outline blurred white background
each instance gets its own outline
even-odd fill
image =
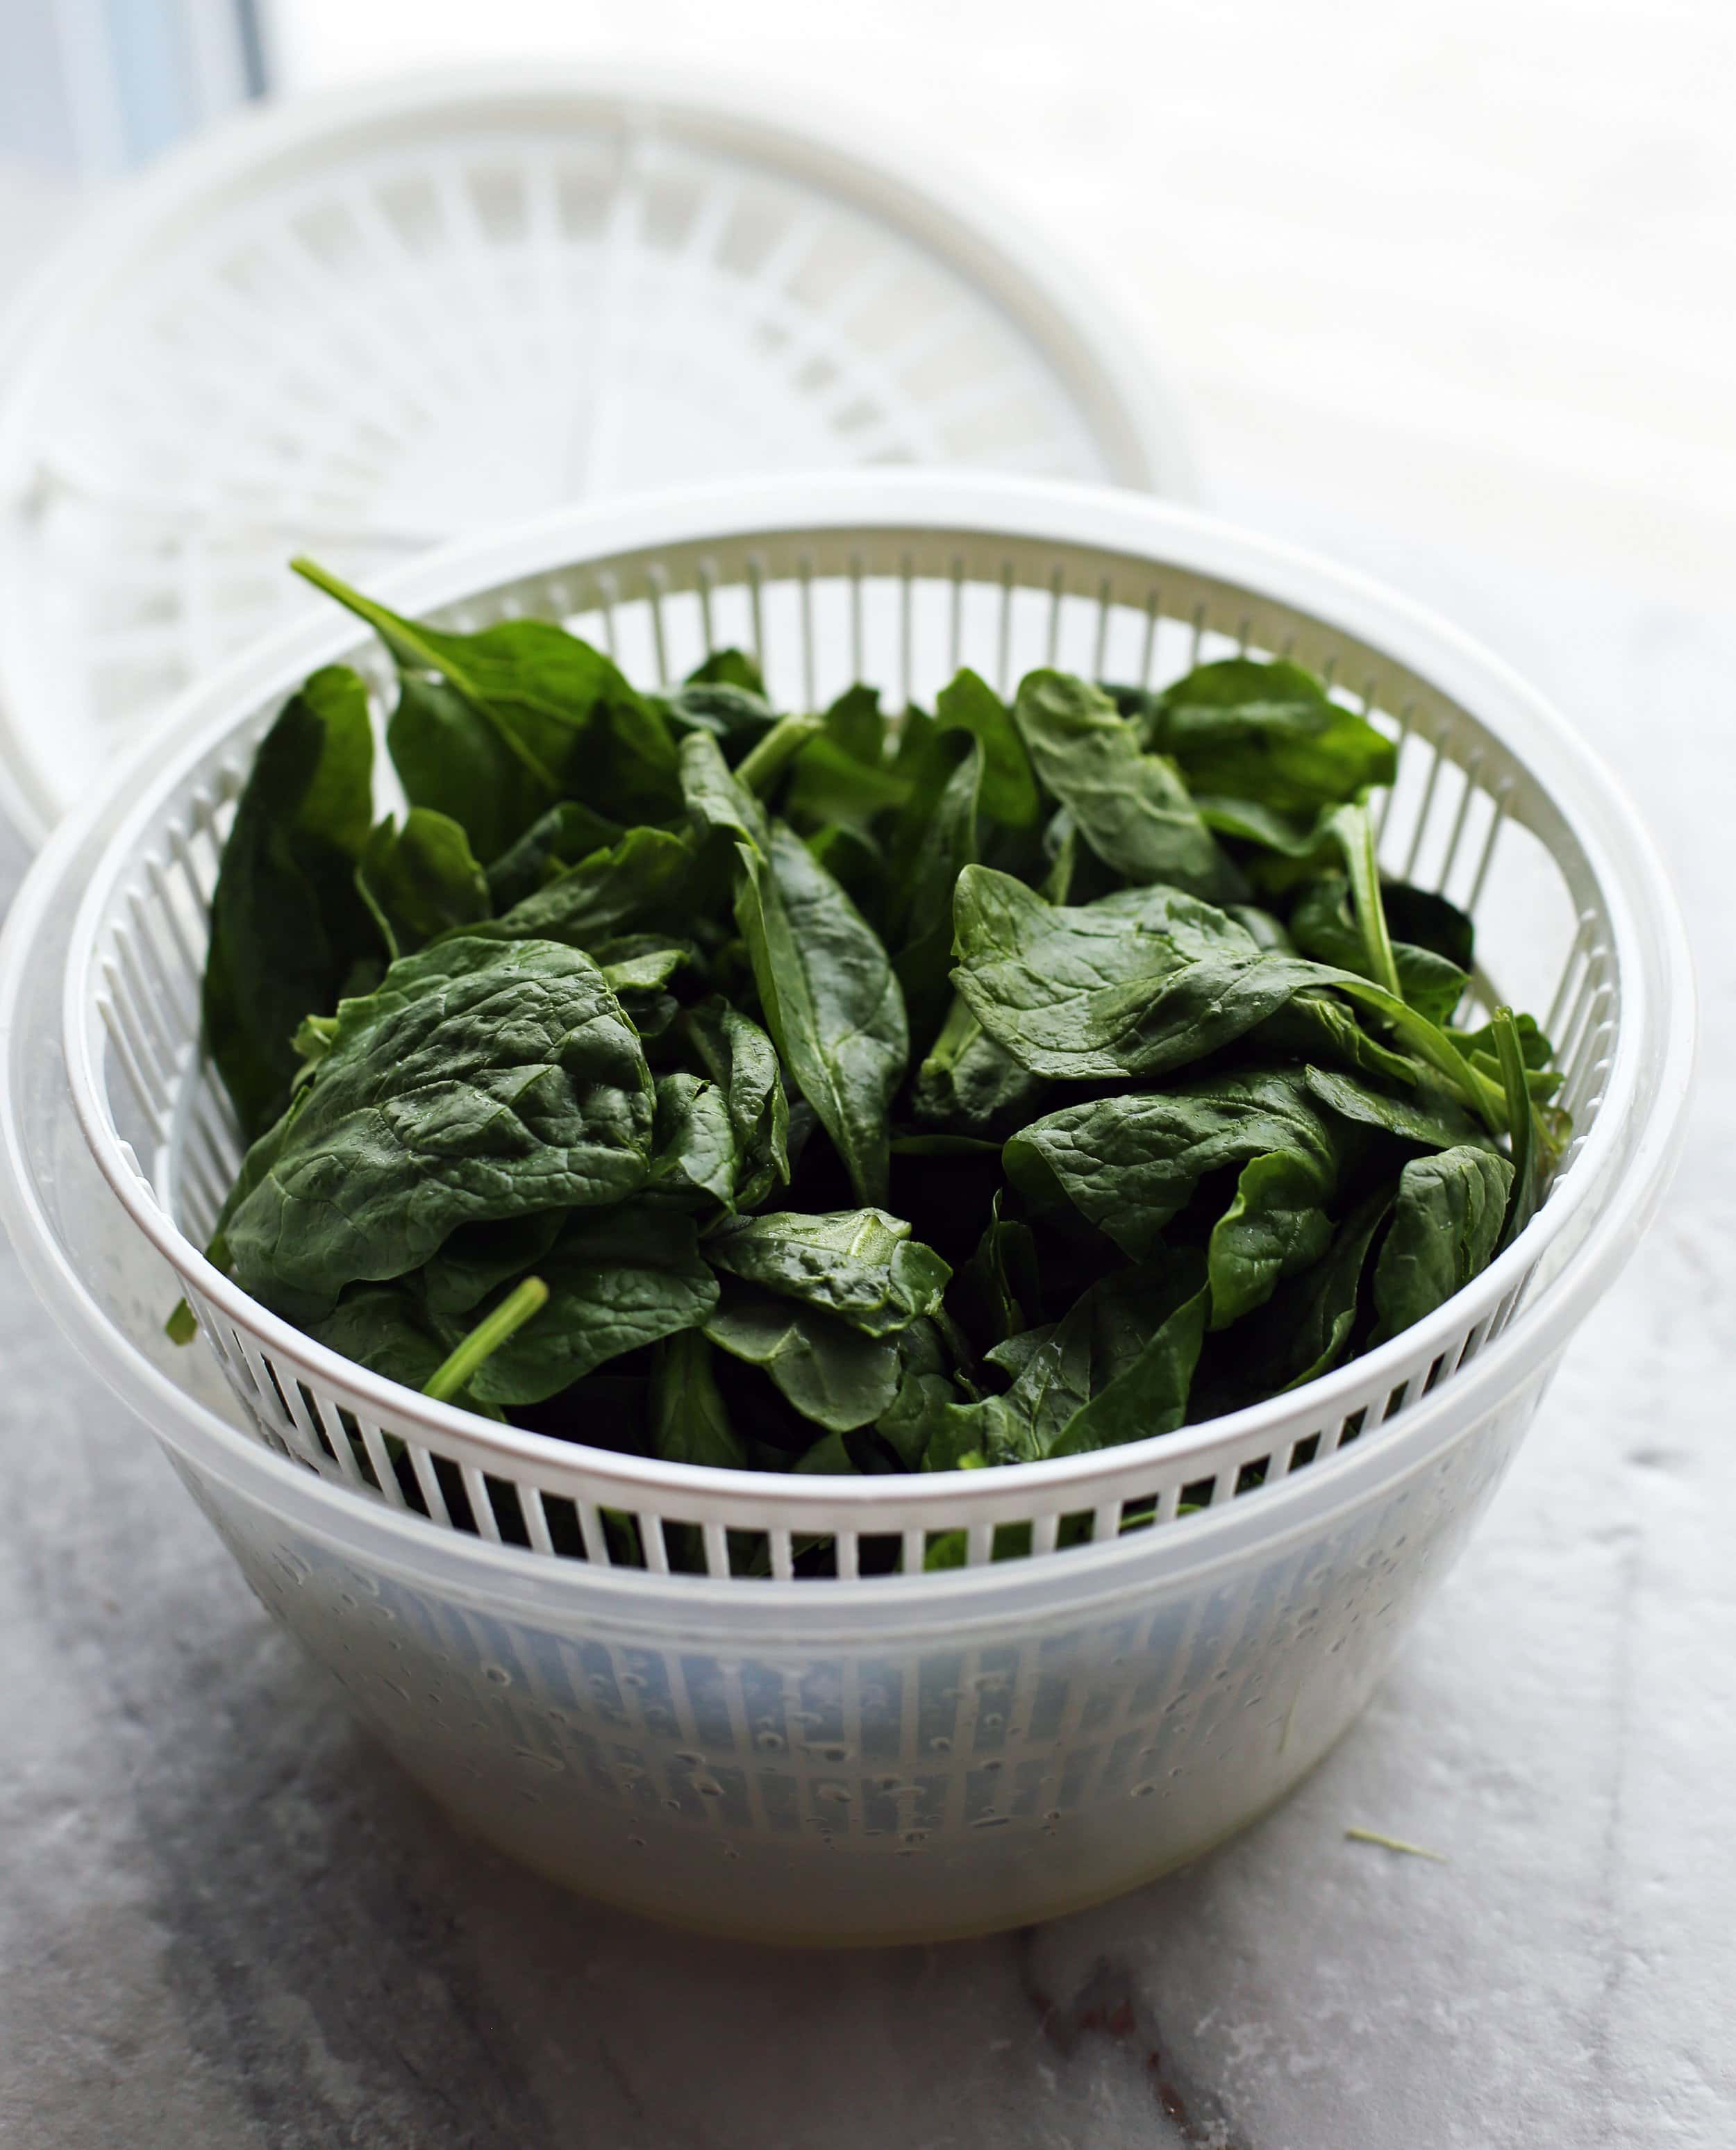
[[[886,120],[1029,212],[1113,280],[1188,404],[1208,499],[1237,513],[1331,543],[1338,519],[1511,557],[1516,566],[1619,580],[1632,593],[1690,604],[1724,603],[1736,558],[1736,13],[1731,0],[874,0],[870,7],[819,8],[797,0],[276,0],[269,23],[279,83],[299,90],[431,63],[542,53],[679,63],[810,91]]]

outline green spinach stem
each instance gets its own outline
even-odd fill
[[[1370,967],[1376,982],[1395,997],[1405,997],[1385,918],[1372,825],[1365,806],[1347,804],[1333,816],[1333,829],[1346,862],[1356,916]]]
[[[767,796],[780,772],[807,742],[824,729],[823,719],[812,716],[793,715],[783,718],[744,756],[734,773],[737,780],[757,797]]]
[[[424,1385],[423,1393],[433,1401],[446,1401],[463,1389],[482,1365],[548,1301],[548,1288],[539,1277],[527,1277],[459,1344]]]

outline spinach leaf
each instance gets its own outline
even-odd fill
[[[844,1432],[872,1423],[891,1405],[899,1385],[900,1356],[896,1337],[871,1335],[819,1306],[798,1303],[740,1281],[726,1279],[717,1307],[704,1325],[706,1336],[726,1353],[765,1371],[800,1414],[829,1431]]]
[[[1327,1063],[1389,1083],[1411,1088],[1435,1078],[1421,1062],[1380,1042],[1360,1026],[1351,1011],[1326,989],[1311,988],[1298,992],[1261,1023],[1254,1037],[1262,1057],[1289,1057],[1315,1063]]]
[[[750,1459],[744,1444],[735,1431],[713,1372],[710,1345],[699,1331],[689,1328],[669,1336],[657,1345],[651,1383],[651,1428],[653,1451],[665,1461],[719,1468],[750,1468]]]
[[[1211,1295],[1183,1259],[1155,1273],[1136,1271],[1114,1283],[1124,1291],[1138,1294],[1138,1319],[1148,1331],[1135,1357],[1118,1357],[1109,1377],[1082,1406],[1047,1451],[1052,1456],[1082,1453],[1167,1434],[1178,1429],[1187,1419],[1192,1384],[1204,1341]]]
[[[1239,1176],[1234,1199],[1212,1229],[1209,1244],[1211,1326],[1220,1330],[1265,1301],[1283,1279],[1310,1266],[1325,1253],[1332,1235],[1326,1205],[1336,1187],[1336,1163],[1329,1148],[1322,1157],[1299,1148],[1269,1152],[1249,1159]]]
[[[1361,934],[1349,906],[1350,883],[1344,876],[1331,876],[1305,886],[1289,916],[1289,930],[1298,950],[1325,964],[1371,976]],[[1446,1023],[1458,1005],[1467,984],[1466,971],[1430,948],[1397,940],[1390,943],[1397,989],[1405,1001],[1436,1022]]]
[[[888,1177],[887,1113],[907,1056],[907,1032],[901,995],[886,950],[850,901],[793,832],[780,823],[767,828],[758,805],[732,778],[713,741],[702,734],[689,735],[682,752],[690,810],[702,826],[725,830],[736,840],[735,916],[749,956],[767,1027],[794,1079],[831,1138],[860,1202],[871,1204],[884,1197]]]
[[[419,1390],[447,1355],[447,1348],[414,1294],[397,1284],[361,1284],[348,1290],[326,1315],[307,1326],[314,1340],[386,1378]]]
[[[834,824],[866,831],[878,813],[901,806],[910,796],[911,779],[886,759],[887,732],[876,689],[860,685],[849,690],[825,712],[817,731],[804,743],[795,761],[785,810],[793,824],[806,830]]]
[[[718,1284],[701,1254],[692,1218],[664,1205],[641,1200],[572,1216],[536,1270],[549,1290],[548,1302],[471,1376],[470,1392],[480,1401],[507,1406],[535,1404],[567,1389],[598,1365],[707,1320],[718,1302]]]
[[[737,647],[727,646],[714,650],[687,675],[686,687],[712,685],[728,687],[765,699],[767,687],[757,659]]]
[[[960,874],[955,896],[958,989],[983,1029],[1028,1072],[1074,1081],[1152,1077],[1208,1056],[1241,1036],[1306,987],[1343,983],[1341,975],[1306,961],[1268,951],[1224,912],[1177,890],[1161,886],[1126,891],[1078,907],[1052,906],[1021,882],[977,866]]]
[[[919,1388],[908,1409],[922,1415],[929,1468],[956,1468],[972,1453],[991,1465],[1037,1461],[1173,1431],[1185,1416],[1188,1389],[1204,1332],[1206,1298],[1198,1261],[1182,1257],[1165,1264],[1126,1269],[1093,1287],[1053,1329],[1021,1338],[1020,1368],[1009,1391],[969,1405],[948,1401],[933,1386]]]
[[[920,1068],[914,1098],[915,1117],[922,1126],[950,1128],[978,1137],[1004,1133],[1036,1113],[1049,1085],[1028,1072],[987,1033],[962,997],[956,997],[935,1045]]]
[[[1293,955],[1299,952],[1296,943],[1285,926],[1270,912],[1254,905],[1233,904],[1224,906],[1227,915],[1244,928],[1261,948],[1271,951]]]
[[[1409,1162],[1402,1168],[1387,1233],[1375,1263],[1371,1289],[1377,1322],[1370,1339],[1370,1346],[1399,1333],[1428,1315],[1486,1269],[1496,1249],[1514,1175],[1507,1160],[1482,1148],[1451,1148]]]
[[[728,680],[690,680],[659,704],[672,729],[678,735],[688,730],[704,729],[716,738],[727,754],[738,760],[776,725],[777,715],[760,692]]]
[[[356,871],[371,826],[372,737],[364,682],[347,668],[332,667],[315,673],[286,704],[260,744],[224,851],[212,902],[209,946],[202,992],[205,1042],[248,1138],[257,1138],[283,1109],[300,1062],[292,1040],[309,1011],[329,1009],[383,953],[378,930],[356,886]]]
[[[684,1072],[657,1078],[651,1187],[665,1192],[700,1196],[733,1212],[738,1166],[735,1133],[727,1099],[715,1083]]]
[[[629,934],[604,937],[587,951],[603,970],[607,982],[619,997],[632,993],[645,995],[668,984],[679,970],[694,962],[696,952],[691,943],[669,942],[655,934]]]
[[[498,1288],[538,1268],[559,1237],[567,1214],[562,1209],[553,1209],[498,1221],[458,1227],[411,1280],[429,1315],[439,1321],[469,1314]]]
[[[582,1209],[618,1200],[643,1185],[649,1169],[654,1095],[642,1046],[595,964],[582,953],[542,942],[502,943],[471,938],[450,941],[394,964],[374,995],[341,1004],[336,1038],[305,1090],[270,1167],[229,1219],[225,1234],[235,1276],[245,1289],[291,1319],[317,1318],[351,1281],[391,1279],[420,1266],[457,1227],[562,1206]]]
[[[992,1199],[991,1219],[971,1259],[958,1271],[946,1303],[966,1335],[979,1350],[987,1350],[1027,1330],[1042,1300],[1036,1236],[1028,1223],[1003,1215],[1003,1192],[997,1189]]]
[[[453,633],[403,618],[368,599],[308,560],[291,563],[299,573],[376,628],[405,679],[432,676],[447,687],[537,782],[546,786],[542,805],[568,787],[623,823],[659,819],[679,810],[674,740],[662,711],[632,689],[608,658],[549,621],[513,619],[473,633]],[[389,734],[388,743],[397,762],[399,741]],[[478,765],[497,775],[501,764]]]
[[[1232,1342],[1235,1361],[1228,1388],[1213,1399],[1213,1408],[1225,1411],[1270,1395],[1294,1390],[1330,1370],[1346,1352],[1358,1315],[1363,1278],[1370,1246],[1393,1205],[1390,1188],[1382,1185],[1368,1196],[1340,1225],[1327,1253],[1314,1267],[1287,1280],[1248,1322],[1238,1327]]]
[[[504,913],[572,866],[618,844],[626,832],[618,825],[575,800],[563,800],[539,816],[486,868],[492,909]]]
[[[785,805],[795,825],[807,829],[836,825],[865,832],[878,814],[902,805],[909,795],[907,782],[882,761],[859,761],[834,739],[822,734],[810,739],[795,758],[795,770]]]
[[[888,938],[891,883],[887,858],[876,840],[859,830],[834,823],[827,825],[805,837],[810,851],[884,941]]]
[[[1246,1238],[1245,1259],[1253,1261],[1258,1218],[1275,1196],[1312,1190],[1311,1209],[1322,1208],[1336,1184],[1336,1158],[1332,1140],[1300,1071],[1275,1071],[1212,1078],[1176,1091],[1126,1093],[1069,1106],[1036,1121],[1008,1140],[1003,1156],[1008,1178],[1039,1205],[1065,1199],[1136,1261],[1151,1258],[1162,1245],[1165,1228],[1182,1212],[1206,1175],[1274,1156],[1289,1157],[1294,1166],[1262,1190],[1259,1177],[1249,1184],[1248,1208],[1224,1228],[1221,1259],[1227,1270],[1220,1288],[1226,1305],[1236,1297],[1227,1274]]]
[[[664,830],[643,825],[628,830],[613,845],[596,851],[545,883],[483,929],[487,936],[503,940],[558,941],[590,951],[610,936],[679,925],[694,854],[683,839]]]
[[[1052,671],[1037,671],[1021,682],[1013,714],[1037,777],[1047,791],[1065,807],[1079,835],[1103,862],[1134,884],[1164,883],[1201,896],[1234,896],[1237,877],[1206,825],[1172,762],[1143,750],[1136,730],[1102,691],[1079,679]]]
[[[1511,1010],[1504,1007],[1496,1011],[1492,1025],[1506,1100],[1512,1153],[1511,1197],[1497,1244],[1503,1249],[1522,1229],[1541,1203],[1547,1145],[1536,1101],[1530,1088],[1523,1043]]]
[[[1470,972],[1475,956],[1475,928],[1470,916],[1445,896],[1406,882],[1389,879],[1381,882],[1382,900],[1389,925],[1396,940],[1431,951],[1463,972]]]
[[[491,917],[492,906],[487,882],[472,855],[462,828],[449,817],[426,808],[412,807],[402,824],[383,820],[371,833],[356,871],[358,887],[375,917],[392,959],[411,953],[445,931],[467,928]]]
[[[1340,1072],[1311,1066],[1304,1071],[1304,1078],[1314,1098],[1342,1118],[1394,1135],[1405,1142],[1431,1148],[1446,1149],[1468,1144],[1492,1148],[1489,1136],[1452,1100],[1437,1092],[1397,1096]]]
[[[559,779],[511,734],[504,734],[455,689],[440,680],[415,674],[400,674],[398,699],[386,727],[386,749],[411,805],[445,814],[463,827],[475,855],[486,861],[498,855],[545,815],[559,789]]]
[[[714,1002],[690,1011],[689,1032],[711,1075],[723,1091],[736,1147],[739,1175],[735,1190],[735,1207],[744,1210],[756,1209],[777,1186],[790,1180],[789,1112],[775,1047],[759,1025],[724,1002]]]
[[[706,1234],[706,1254],[715,1266],[761,1288],[824,1310],[869,1335],[886,1336],[937,1310],[951,1271],[931,1249],[911,1239],[910,1224],[877,1209],[829,1215],[780,1213],[759,1215],[715,1227]]]
[[[1333,702],[1318,679],[1292,663],[1237,658],[1200,666],[1148,702],[1144,713],[1145,742],[1149,749],[1172,758],[1197,798],[1255,801],[1281,814],[1308,815],[1321,806],[1353,800],[1370,788],[1390,784],[1396,770],[1393,744],[1363,718]]]
[[[959,872],[977,858],[977,810],[985,774],[982,746],[972,742],[966,755],[944,784],[902,882],[906,935],[895,961],[911,1027],[918,1039],[934,1040],[943,1027],[954,997],[950,977],[952,956],[952,893]]]
[[[984,813],[1012,829],[1030,828],[1037,822],[1040,810],[1040,796],[1030,757],[1015,718],[997,694],[971,669],[961,669],[936,698],[933,726],[937,734],[961,731],[975,739],[982,752],[981,808]]]

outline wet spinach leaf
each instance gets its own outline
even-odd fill
[[[356,887],[356,871],[372,825],[372,738],[365,683],[353,670],[334,666],[315,673],[286,704],[260,744],[224,851],[211,907],[210,941],[202,992],[206,1045],[250,1139],[263,1133],[283,1108],[300,1063],[293,1042],[302,1019],[313,1011],[331,1010],[344,992],[367,988],[367,966],[383,961],[386,951],[372,915]]]
[[[1069,675],[1045,670],[1027,675],[1014,704],[1015,719],[1043,790],[1066,809],[1080,836],[1106,865],[1134,885],[1163,884],[1201,895],[1224,897],[1234,895],[1236,877],[1171,761],[1143,749],[1136,729],[1103,691]]]
[[[608,658],[551,621],[512,619],[472,633],[452,633],[392,613],[306,560],[298,560],[296,570],[376,629],[405,679],[436,679],[447,689],[535,782],[547,786],[546,805],[568,789],[625,825],[679,813],[680,799],[674,739],[662,710],[632,689]],[[391,747],[402,772],[397,739]]]
[[[726,1280],[717,1307],[704,1325],[705,1335],[723,1350],[766,1373],[796,1411],[815,1425],[842,1433],[873,1422],[891,1406],[897,1391],[901,1363],[896,1337],[872,1335],[816,1305],[798,1303],[737,1279]]]
[[[382,821],[371,831],[356,871],[358,887],[374,915],[391,957],[410,955],[446,931],[470,929],[492,916],[492,902],[487,881],[473,855],[460,824],[428,808],[412,807],[402,822]]]
[[[1203,1058],[1234,1041],[1305,988],[1343,983],[1340,973],[1265,949],[1224,911],[1171,887],[1126,890],[1082,906],[1052,906],[1023,883],[983,867],[970,867],[959,876],[955,897],[958,990],[984,1031],[1031,1073],[1069,1081],[1148,1078]]]
[[[908,1052],[902,996],[886,949],[838,885],[786,825],[767,823],[757,804],[735,781],[709,737],[694,734],[684,744],[683,768],[690,810],[702,825],[734,836],[737,859],[735,916],[750,959],[766,1025],[782,1058],[838,1151],[860,1200],[874,1204],[887,1189],[889,1108]]]
[[[649,1169],[654,1094],[643,1048],[597,966],[580,952],[549,944],[456,939],[393,964],[375,994],[340,1004],[336,1037],[304,1091],[268,1168],[229,1219],[225,1230],[234,1274],[247,1290],[291,1318],[317,1317],[351,1282],[389,1280],[419,1267],[457,1227],[558,1207],[584,1209],[618,1201],[643,1186]]]
[[[692,1217],[648,1199],[597,1212],[575,1212],[535,1269],[548,1289],[548,1303],[493,1354],[470,1380],[470,1393],[480,1401],[505,1406],[535,1404],[563,1391],[597,1366],[706,1320],[718,1303],[718,1284],[701,1253]]]
[[[654,1452],[666,1461],[733,1470],[752,1467],[747,1447],[735,1430],[714,1374],[710,1345],[702,1333],[690,1328],[671,1335],[659,1345],[651,1382],[651,1436]]]
[[[1370,1341],[1376,1344],[1418,1322],[1479,1274],[1492,1257],[1500,1236],[1515,1173],[1506,1159],[1482,1148],[1446,1149],[1407,1163],[1401,1170],[1390,1221],[1373,1271],[1372,1297],[1377,1320]]]
[[[715,1228],[707,1234],[705,1252],[714,1265],[761,1288],[825,1310],[871,1336],[887,1336],[938,1310],[951,1270],[931,1249],[911,1239],[910,1224],[876,1209],[834,1214],[767,1214]]]

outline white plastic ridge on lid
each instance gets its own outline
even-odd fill
[[[640,70],[537,66],[412,78],[239,116],[113,196],[21,297],[0,336],[0,806],[36,840],[177,694],[268,627],[316,602],[285,570],[299,549],[365,583],[426,547],[584,499],[724,477],[860,465],[939,465],[1108,482],[1185,497],[1190,490],[1177,421],[1113,307],[1018,220],[935,176],[927,144],[901,157],[877,119],[871,136],[749,91]]]

